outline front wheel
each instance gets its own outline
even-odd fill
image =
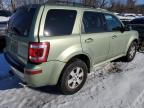
[[[136,54],[137,50],[137,43],[136,42],[132,42],[129,48],[125,57],[124,56],[124,61],[129,62],[133,60]]]
[[[81,60],[77,59],[74,60],[66,66],[60,79],[59,86],[60,89],[63,94],[73,94],[80,90],[83,86],[86,80],[88,71],[87,65]]]

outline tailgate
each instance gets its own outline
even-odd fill
[[[24,63],[25,65],[28,59],[28,41],[27,40],[16,36],[11,34],[7,34],[10,36],[7,36],[6,43],[7,43],[6,48],[6,52],[7,52],[11,55],[13,59],[17,59]]]
[[[6,40],[6,49],[5,49],[8,54],[15,60],[17,60],[25,64],[27,63],[28,59],[28,52],[29,42],[37,42],[38,40],[37,32],[35,31],[34,31],[37,26],[35,25],[38,18],[37,17],[38,14],[35,13],[38,13],[40,8],[39,9],[37,5],[33,5],[35,6],[28,6],[22,7],[18,9],[17,10],[11,17],[8,26],[8,34]]]

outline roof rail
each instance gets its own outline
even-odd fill
[[[74,2],[68,1],[56,1],[55,3],[45,2],[45,4],[50,4],[55,5],[56,3],[56,5],[69,6],[75,6],[80,7],[93,8],[97,8],[95,6],[85,5],[87,4]]]
[[[109,11],[107,9],[99,8],[95,8],[98,9],[105,11]]]

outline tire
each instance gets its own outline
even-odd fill
[[[135,57],[137,50],[137,43],[134,41],[133,41],[130,46],[125,57],[124,56],[124,61],[127,62],[131,62]]]
[[[59,86],[60,91],[64,94],[73,94],[79,91],[83,86],[86,81],[87,77],[88,70],[87,66],[83,61],[78,59],[75,59],[66,65],[66,66],[63,71],[63,73],[60,78],[58,86]]]

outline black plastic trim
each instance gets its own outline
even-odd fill
[[[13,67],[19,71],[23,73],[24,73],[24,70],[25,64],[22,63],[16,59],[10,54],[8,53],[4,53],[4,56],[8,63]]]

